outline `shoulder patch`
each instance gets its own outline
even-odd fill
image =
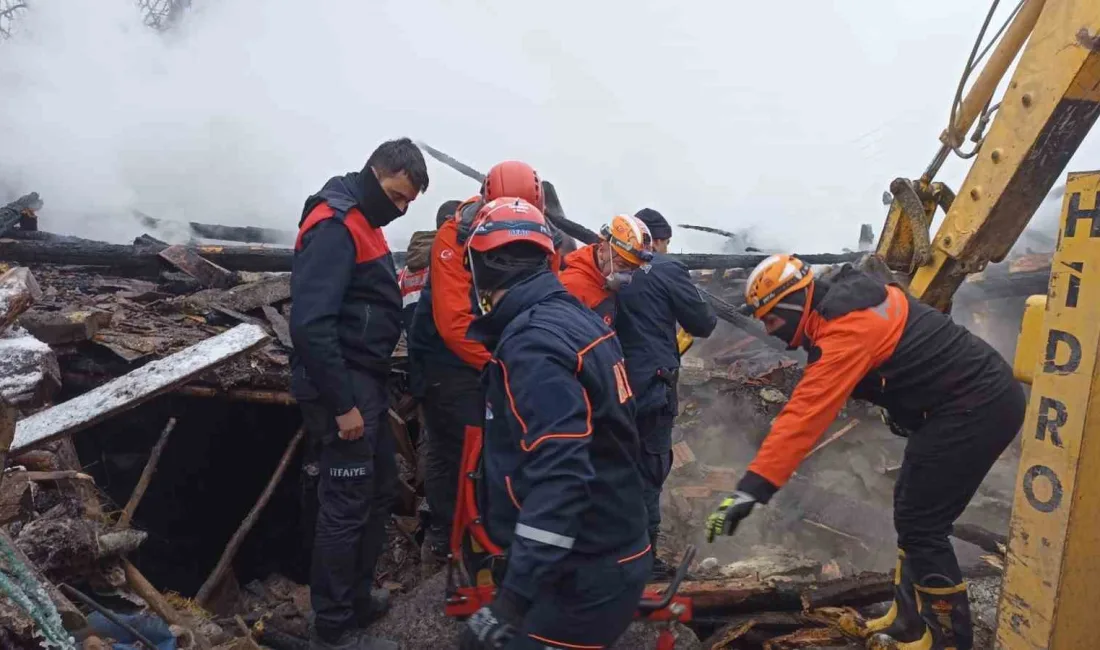
[[[454,252],[448,248],[444,248],[440,253],[440,259],[445,260],[451,260],[454,256]]]

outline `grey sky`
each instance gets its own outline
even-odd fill
[[[282,0],[198,0],[178,31],[165,36],[143,27],[131,0],[37,1],[16,38],[0,45],[0,144],[0,192],[40,191],[47,203],[42,227],[122,240],[142,230],[125,217],[130,206],[168,218],[294,228],[303,199],[330,175],[359,168],[372,148],[384,138],[410,134],[482,169],[503,158],[526,159],[557,185],[568,215],[594,228],[615,213],[655,206],[675,223],[692,222],[729,229],[752,228],[762,243],[810,253],[855,246],[860,222],[882,226],[881,191],[895,175],[919,175],[936,149],[959,74],[989,4],[983,1],[815,0],[763,3],[681,0],[559,0],[551,4],[502,0],[397,0],[301,2]],[[473,194],[474,183],[433,162],[431,189],[387,232],[393,249],[402,249],[413,229],[429,228],[439,202]],[[716,251],[723,242],[715,236],[678,230],[673,248]],[[966,166],[953,160],[941,176],[957,188]]]

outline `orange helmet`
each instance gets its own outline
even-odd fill
[[[548,256],[554,254],[554,248],[552,235],[540,210],[523,199],[507,197],[490,201],[479,210],[475,220],[475,226],[468,241],[469,249],[481,253],[486,253],[506,245],[519,242],[527,242],[535,245]]]
[[[535,170],[528,164],[520,161],[505,161],[493,166],[486,175],[481,190],[482,199],[487,203],[499,198],[509,197],[522,199],[541,211],[545,209],[545,200],[540,177]]]
[[[756,266],[750,274],[745,285],[745,304],[752,309],[753,316],[761,318],[772,310],[786,296],[810,285],[813,280],[812,272],[809,266],[790,254],[778,254],[770,256]]]
[[[600,235],[602,239],[610,244],[611,250],[632,266],[639,267],[652,260],[652,237],[646,225],[638,218],[627,215],[616,215],[609,223],[601,228]]]

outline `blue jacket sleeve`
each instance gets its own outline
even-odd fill
[[[590,500],[590,484],[596,476],[588,453],[592,435],[591,406],[587,392],[576,375],[576,353],[552,332],[536,330],[514,337],[504,352],[507,357],[499,359],[512,403],[506,414],[525,454],[520,471],[529,490],[522,505],[508,558],[508,569],[502,586],[528,599],[534,598],[540,584],[553,579],[560,562],[569,555],[579,529],[580,519]]]
[[[327,219],[312,227],[305,235],[293,261],[291,280],[292,309],[289,327],[296,354],[300,355],[308,376],[321,395],[321,399],[337,414],[343,414],[355,407],[354,393],[346,368],[338,336],[338,320],[346,289],[354,269],[356,257],[355,245],[346,226],[337,220]]]
[[[702,296],[692,282],[688,270],[678,262],[673,262],[669,267],[669,271],[666,276],[673,305],[673,311],[677,321],[687,333],[697,337],[708,337],[716,327],[717,317],[713,308]]]

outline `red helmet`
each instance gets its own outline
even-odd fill
[[[485,253],[509,244],[520,242],[527,242],[535,245],[548,255],[552,255],[554,251],[552,235],[540,210],[522,198],[498,198],[483,206],[475,219],[475,226],[468,244],[470,249],[479,253]]]
[[[540,177],[530,165],[520,161],[505,161],[493,166],[486,175],[481,190],[481,196],[486,203],[502,198],[508,197],[522,199],[541,211],[545,209],[545,200]]]

